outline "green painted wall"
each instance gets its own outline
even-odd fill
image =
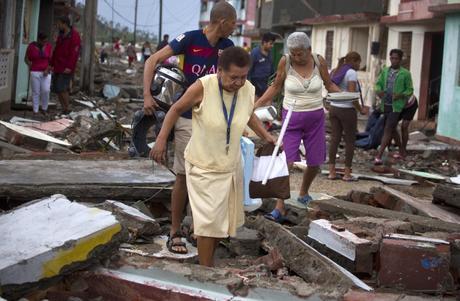
[[[20,40],[18,54],[17,76],[16,87],[15,104],[21,104],[23,98],[26,98],[29,85],[29,70],[27,66],[24,61],[24,57],[29,43],[36,40],[38,32],[38,25],[40,6],[40,0],[24,0],[23,3],[23,7],[21,21]],[[24,20],[26,11],[26,7],[29,1],[31,10],[30,8],[29,20],[30,24],[29,29],[29,37],[28,42],[24,43],[23,41],[24,33]],[[29,92],[29,99],[31,99],[31,92]]]
[[[438,120],[437,134],[460,141],[460,56],[460,13],[457,14],[447,15],[445,23],[445,36],[443,61],[449,63],[443,64],[442,74],[441,89]]]

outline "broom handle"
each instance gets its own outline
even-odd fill
[[[269,176],[273,168],[274,162],[277,155],[284,136],[289,122],[292,114],[293,109],[291,106],[288,111],[285,119],[283,124],[276,144],[273,152],[271,158],[268,168],[266,171],[263,181],[262,180],[262,185],[266,185]]]

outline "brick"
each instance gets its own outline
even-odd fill
[[[399,235],[395,234],[384,237],[380,249],[380,266],[378,274],[378,283],[380,286],[420,292],[443,292],[452,290],[453,286],[453,278],[449,271],[450,263],[450,244],[446,241],[427,238],[419,236]]]

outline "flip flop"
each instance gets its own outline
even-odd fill
[[[269,214],[265,214],[264,217],[268,219],[277,223],[281,223],[283,222],[285,218],[284,217],[279,210],[275,208]]]
[[[297,198],[297,202],[302,203],[300,204],[306,205],[311,201],[314,199],[309,195],[308,194],[306,195],[302,196],[304,197],[299,197]]]
[[[336,174],[335,177],[332,177],[328,176],[327,179],[329,180],[333,180],[331,181],[335,180],[338,180],[342,178],[340,176]]]

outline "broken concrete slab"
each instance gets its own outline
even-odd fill
[[[34,146],[39,149],[45,149],[49,142],[67,147],[72,146],[69,142],[65,140],[61,140],[32,129],[2,121],[0,121],[0,138],[12,144],[21,146],[22,145],[29,145]]]
[[[421,216],[380,208],[373,207],[368,205],[358,204],[341,200],[334,198],[331,199],[318,201],[312,201],[309,205],[311,209],[310,214],[313,219],[317,219],[316,215],[320,214],[325,215],[326,213],[330,217],[357,216],[357,217],[366,216],[405,221],[411,223],[414,231],[419,232],[423,232],[438,231],[451,233],[456,232],[460,232],[460,224],[452,223],[428,217]]]
[[[359,179],[368,180],[372,180],[381,182],[388,185],[395,185],[410,186],[419,183],[416,181],[393,178],[381,176],[372,175],[368,174],[352,173],[353,176]],[[325,175],[329,175],[329,171],[325,170],[322,170],[321,173]],[[341,174],[341,171],[336,173]]]
[[[64,195],[54,195],[47,198],[31,202],[4,214],[0,215],[0,236],[6,243],[0,245],[0,282],[5,296],[17,296],[40,283],[71,272],[87,267],[102,258],[111,256],[125,236],[120,224],[110,212],[69,201]]]
[[[325,290],[334,289],[344,293],[354,285],[369,291],[372,289],[350,273],[320,253],[300,239],[282,226],[259,216],[258,218],[246,221],[247,226],[257,230],[262,234],[272,247],[277,248],[280,252],[285,261],[286,266],[293,271],[307,282],[316,284],[322,286]]]
[[[169,198],[171,183],[175,182],[175,177],[168,169],[149,160],[67,160],[63,161],[43,160],[7,160],[0,161],[0,174],[9,176],[0,178],[0,198],[21,201],[40,198],[51,194],[62,193],[73,199],[81,201],[104,201],[108,199],[115,199],[121,201],[131,201],[144,200],[148,198],[152,201],[164,201]]]
[[[401,211],[409,213],[422,215],[442,220],[448,222],[460,224],[460,216],[443,209],[433,204],[430,200],[418,199],[395,189],[386,186],[374,188],[370,191],[374,193],[374,197],[380,205],[388,209]],[[408,209],[403,209],[404,207],[408,207]]]
[[[248,256],[258,256],[260,252],[261,238],[256,230],[249,229],[243,226],[238,229],[235,237],[230,237],[229,247],[228,245],[230,251],[239,256],[247,255]]]
[[[13,124],[21,126],[35,130],[41,132],[45,134],[57,134],[63,131],[73,124],[73,120],[63,118],[51,121],[41,122],[19,118],[14,117],[9,121]]]
[[[105,210],[112,212],[116,217],[123,227],[127,229],[130,233],[130,237],[129,241],[135,241],[138,237],[145,236],[152,236],[160,234],[161,231],[159,223],[154,219],[144,214],[137,209],[133,207],[129,206],[117,201],[107,200],[102,204],[97,206]]]
[[[197,265],[188,265],[165,262],[160,266],[137,267],[123,266],[117,270],[101,268],[84,275],[93,296],[103,296],[105,300],[123,301],[128,300],[144,300],[148,301],[159,300],[253,300],[318,301],[330,299],[322,296],[317,287],[307,285],[307,289],[303,289],[301,281],[293,281],[283,284],[265,280],[262,275],[254,279],[233,274],[226,269],[219,268],[208,268]]]
[[[323,246],[342,257],[346,258],[346,262],[348,266],[352,266],[351,271],[355,273],[365,273],[371,275],[373,271],[374,255],[375,251],[372,247],[372,242],[366,239],[359,238],[359,237],[342,227],[323,219],[311,221],[309,226],[308,235],[309,240],[308,243],[314,247],[319,244]],[[334,260],[334,257],[328,256],[336,262],[341,265],[344,261],[337,258],[339,260]],[[325,255],[332,253],[330,252],[324,253],[318,250]]]
[[[450,249],[449,242],[437,239],[432,239],[418,236],[400,235],[389,235],[383,239],[380,250],[380,269],[378,273],[378,282],[380,286],[388,287],[421,292],[445,292],[453,289],[453,278],[449,271],[450,265]]]
[[[421,171],[412,170],[402,169],[398,169],[399,172],[405,174],[410,175],[416,178],[420,178],[429,180],[434,181],[446,181],[447,179],[447,177],[434,173],[425,172]]]
[[[446,184],[438,184],[435,189],[433,193],[433,198],[432,202],[436,204],[441,203],[442,203],[458,208],[460,208],[460,187],[456,185]]]

